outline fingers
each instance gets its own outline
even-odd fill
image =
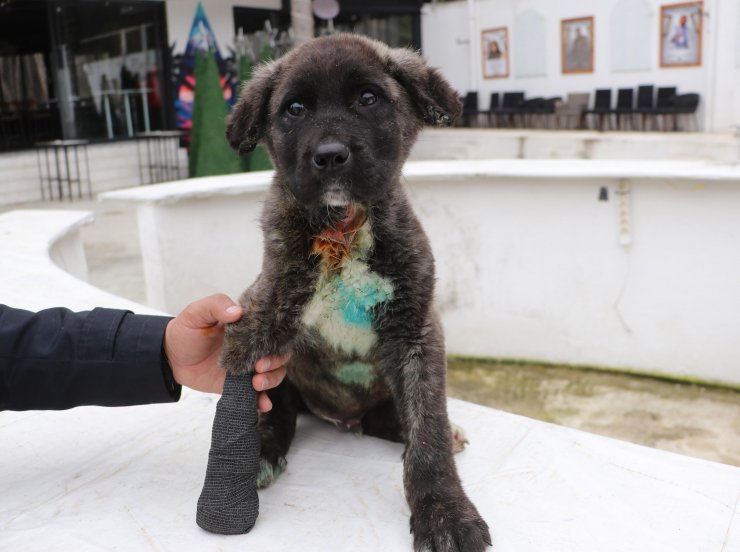
[[[286,373],[285,366],[291,357],[290,353],[282,355],[273,355],[268,357],[264,357],[258,360],[255,365],[256,374],[253,378],[253,385],[256,391],[265,391],[278,386],[284,380]]]
[[[255,369],[257,373],[253,376],[252,383],[255,390],[259,391],[258,400],[258,410],[263,413],[269,412],[272,408],[272,404],[266,391],[277,387],[284,379],[286,375],[286,370],[285,366],[290,358],[290,353],[283,355],[276,355],[259,359],[255,365]]]
[[[266,413],[270,411],[273,405],[268,396],[266,392],[261,392],[258,396],[258,411],[262,413]]]
[[[237,304],[225,294],[216,294],[196,301],[187,306],[178,317],[188,326],[195,329],[208,328],[220,323],[229,323],[238,320],[242,314],[242,307]]]
[[[266,373],[254,375],[252,381],[254,389],[258,391],[265,391],[277,387],[283,380],[286,374],[286,370],[285,367],[280,367]]]
[[[258,373],[264,373],[283,367],[291,358],[291,353],[287,353],[284,355],[275,355],[267,357],[264,357],[258,360],[255,366],[255,371]]]

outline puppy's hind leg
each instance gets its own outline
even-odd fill
[[[260,415],[258,427],[261,443],[260,467],[257,479],[257,487],[261,489],[269,486],[277,479],[287,466],[286,456],[295,434],[297,415],[301,401],[297,390],[288,380],[284,380],[277,388],[268,391],[268,395],[273,404],[273,408],[268,412]]]
[[[469,442],[467,438],[465,430],[457,424],[450,422],[451,429],[452,433],[453,443],[453,452],[456,454],[462,452],[466,446]]]

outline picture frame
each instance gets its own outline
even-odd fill
[[[481,31],[482,65],[483,79],[507,78],[510,72],[508,27],[497,27]]]
[[[703,2],[699,1],[662,5],[660,17],[660,68],[702,66],[702,44]]]
[[[580,73],[592,73],[594,69],[594,16],[588,16],[561,20],[561,66],[563,74]]]

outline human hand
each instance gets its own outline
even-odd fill
[[[225,372],[218,364],[223,342],[225,324],[237,321],[242,315],[242,308],[225,295],[216,294],[190,304],[175,318],[170,321],[165,329],[164,348],[175,380],[180,384],[199,391],[214,393],[223,393]],[[256,373],[252,380],[253,387],[259,392],[258,409],[263,413],[273,408],[266,391],[280,385],[286,374],[285,366],[291,355],[266,357],[258,360],[255,366]]]

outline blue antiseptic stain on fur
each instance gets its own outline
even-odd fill
[[[337,288],[340,298],[339,303],[344,322],[348,324],[364,328],[371,328],[373,320],[373,308],[377,305],[385,302],[389,300],[391,295],[387,289],[367,283],[356,285],[347,285],[342,281],[337,282]]]

